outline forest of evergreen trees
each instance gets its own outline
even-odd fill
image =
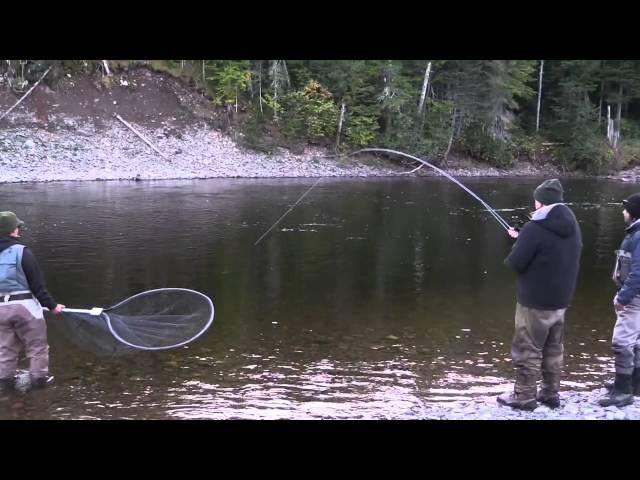
[[[315,144],[343,151],[372,146],[398,149],[444,165],[452,155],[467,156],[494,166],[508,167],[519,161],[552,162],[565,171],[579,170],[594,173],[623,169],[640,162],[640,61],[620,60],[228,60],[97,61],[4,60],[0,66],[0,88],[11,89],[17,95],[29,88],[48,67],[54,66],[44,82],[54,88],[57,80],[67,73],[116,73],[121,69],[144,65],[183,78],[207,95],[213,105],[241,135],[245,145],[258,150],[273,151],[277,147],[294,147]]]

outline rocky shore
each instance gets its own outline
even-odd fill
[[[321,148],[307,148],[302,154],[294,154],[283,149],[277,154],[268,155],[241,148],[229,137],[201,122],[189,125],[176,134],[169,122],[161,122],[155,129],[130,122],[134,129],[151,142],[163,155],[159,154],[116,118],[108,119],[99,127],[78,117],[65,117],[49,123],[49,128],[36,128],[28,125],[38,123],[27,114],[22,114],[19,119],[0,128],[0,183],[15,182],[41,182],[56,181],[184,179],[230,177],[371,177],[407,175],[413,167],[364,156],[337,158]],[[447,169],[453,176],[527,176],[544,175],[544,172],[529,165],[508,171],[471,165],[462,166],[458,165]],[[430,169],[424,168],[412,175],[434,175]]]
[[[217,128],[232,118],[212,108],[211,101],[171,77],[144,69],[137,69],[111,76],[108,87],[104,85],[105,79],[84,77],[65,78],[53,90],[41,84],[16,108],[0,122],[0,182],[41,182],[56,181],[185,179],[228,177],[372,177],[407,175],[415,165],[364,155],[336,158],[331,151],[317,147],[309,147],[297,154],[284,149],[267,154],[240,147],[243,134],[232,128]],[[455,176],[538,176],[556,173],[552,166],[535,166],[519,162],[517,167],[505,171],[475,162],[452,158],[444,168]],[[16,96],[0,90],[0,112],[6,112],[16,101]],[[123,119],[163,154],[158,153],[115,116]],[[412,175],[434,175],[430,169],[423,168]]]
[[[607,393],[603,388],[590,391],[561,391],[561,406],[554,410],[540,404],[536,410],[529,412],[518,410],[503,406],[497,403],[495,396],[477,397],[473,399],[435,404],[426,406],[421,416],[425,419],[438,420],[636,420],[640,419],[640,399],[636,397],[635,403],[625,407],[600,407],[596,401]]]

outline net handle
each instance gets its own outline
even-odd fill
[[[79,313],[88,314],[94,316],[99,316],[103,313],[104,309],[99,307],[94,307],[91,309],[81,309],[65,308],[61,311],[63,312],[74,313]],[[51,310],[46,307],[41,307],[45,311],[49,311]]]

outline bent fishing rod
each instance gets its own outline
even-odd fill
[[[391,149],[381,148],[364,148],[343,156],[348,157],[361,153],[370,152],[379,152],[395,154],[409,158],[429,167],[455,183],[475,199],[481,203],[500,225],[504,230],[509,231],[511,227],[498,213],[475,193],[447,172],[432,164],[415,156]],[[322,177],[319,177],[316,181],[308,190],[304,192],[292,206],[254,243],[254,247],[279,223],[297,206],[300,202],[319,182]],[[327,156],[322,158],[329,158],[341,155],[335,155],[333,156]]]
[[[474,198],[479,201],[507,232],[511,228],[509,224],[490,206],[476,194],[462,183],[442,169],[426,161],[414,156],[396,150],[380,148],[365,148],[346,155],[348,157],[359,153],[368,152],[380,152],[391,153],[407,157],[419,162],[433,169],[455,183],[468,193]]]

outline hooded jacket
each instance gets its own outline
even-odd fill
[[[629,304],[634,297],[640,294],[640,221],[636,221],[625,230],[626,235],[621,244],[620,250],[631,254],[631,259],[628,276],[624,279],[623,283],[616,296],[616,301],[623,306]]]
[[[575,291],[579,269],[579,262],[583,245],[580,227],[572,210],[564,204],[559,203],[542,207],[533,214],[531,221],[524,226],[504,263],[517,273],[517,301],[525,307],[543,310],[553,310],[567,308],[572,300]]]

